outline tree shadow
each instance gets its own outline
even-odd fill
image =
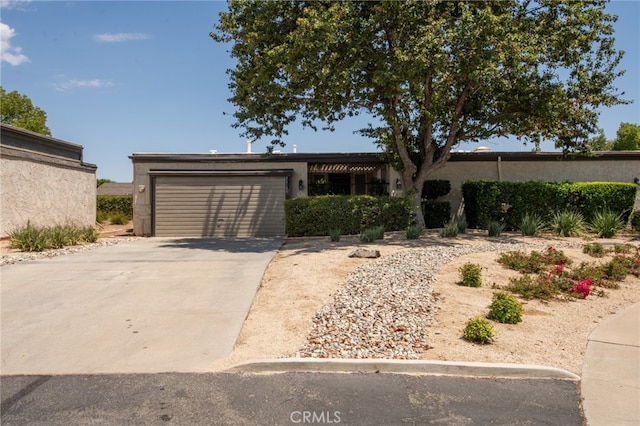
[[[271,238],[176,238],[174,239],[169,239],[159,246],[163,248],[174,248],[238,253],[262,253],[276,251],[282,246],[282,240]]]

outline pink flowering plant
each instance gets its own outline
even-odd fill
[[[562,251],[550,246],[543,252],[533,251],[528,254],[523,251],[513,251],[502,253],[497,260],[503,267],[519,271],[524,275],[520,277],[511,278],[508,286],[503,287],[512,292],[519,294],[526,299],[536,299],[547,300],[562,295],[584,299],[591,294],[594,286],[609,288],[619,288],[619,282],[623,280],[630,274],[640,279],[640,247],[625,245],[624,250],[615,248],[612,251],[614,255],[609,261],[602,264],[594,263],[583,263],[572,268],[572,261]],[[601,296],[605,293],[600,290],[596,294]]]
[[[590,294],[591,290],[592,280],[589,278],[587,278],[581,281],[580,281],[573,286],[569,291],[577,297],[584,299]]]

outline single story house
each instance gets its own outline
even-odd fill
[[[82,227],[95,225],[96,210],[96,165],[84,163],[82,146],[43,135],[5,124],[0,124],[0,237],[6,237],[12,230],[25,226],[29,221],[33,226],[73,225]]]
[[[387,193],[393,196],[403,195],[403,190],[399,174],[377,153],[320,154],[298,153],[275,153],[269,156],[254,153],[224,154],[215,153],[207,154],[181,154],[135,153],[130,156],[134,170],[133,222],[135,235],[162,236],[208,237],[280,236],[285,234],[284,201],[289,198],[326,193],[354,195]],[[632,182],[640,176],[640,152],[604,152],[589,156],[570,156],[565,158],[559,153],[509,152],[485,152],[453,153],[445,166],[431,175],[428,179],[445,179],[451,181],[452,191],[444,198],[451,202],[453,211],[460,215],[462,203],[461,185],[464,181],[476,179],[522,181],[536,180],[553,181],[599,181]]]
[[[106,182],[97,187],[97,196],[132,196],[133,192],[133,183],[110,182]]]

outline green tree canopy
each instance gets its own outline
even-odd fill
[[[231,1],[211,36],[217,41],[234,43],[230,54],[238,61],[234,69],[228,70],[237,126],[252,140],[270,136],[272,145],[281,145],[288,126],[298,119],[313,129],[320,122],[329,130],[336,121],[366,112],[379,124],[360,131],[380,144],[400,171],[405,189],[413,190],[417,221],[424,223],[419,211],[420,197],[426,178],[449,160],[451,149],[462,141],[478,141],[497,136],[513,135],[536,144],[548,138],[566,152],[587,150],[588,137],[596,131],[598,108],[623,103],[612,83],[622,72],[616,69],[623,53],[615,50],[612,24],[617,18],[604,12],[605,1],[581,2],[570,0],[522,0],[458,2],[450,1]]]
[[[612,150],[640,150],[640,125],[629,123],[621,123],[616,135],[616,139],[613,143]]]
[[[50,136],[51,132],[46,125],[46,112],[40,108],[33,105],[30,98],[15,91],[7,93],[1,85],[0,88],[0,121],[6,124],[21,128],[42,134]]]
[[[612,141],[607,140],[603,129],[599,128],[596,136],[590,138],[587,144],[589,151],[608,151],[612,149],[613,145]]]

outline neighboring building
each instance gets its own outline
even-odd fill
[[[82,146],[4,124],[0,124],[0,237],[6,237],[10,231],[26,225],[28,221],[35,226],[51,226],[59,224],[70,224],[83,227],[95,225],[96,203],[96,166],[83,162],[83,150]]]
[[[403,193],[399,175],[378,153],[342,154],[277,153],[270,156],[258,154],[162,154],[134,153],[131,157],[134,169],[134,234],[139,235],[205,237],[276,236],[285,234],[284,200],[327,192],[346,195],[388,193],[394,197]],[[564,159],[560,153],[484,152],[454,153],[444,167],[431,175],[428,179],[445,179],[451,182],[452,192],[444,198],[452,203],[452,211],[459,213],[462,204],[461,185],[466,180],[487,180],[602,181],[633,182],[640,174],[640,152],[614,152],[598,153],[592,157],[574,156]]]
[[[106,182],[97,187],[97,196],[132,196],[133,192],[133,183]]]

